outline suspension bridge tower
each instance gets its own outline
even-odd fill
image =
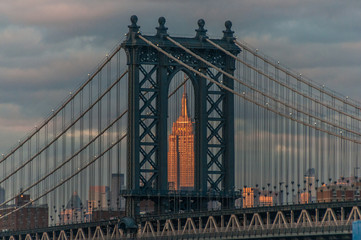
[[[187,198],[192,200],[194,209],[205,207],[209,195],[226,196],[234,191],[234,95],[197,74],[202,73],[228,88],[233,89],[233,81],[198,59],[174,43],[171,39],[177,42],[202,58],[232,75],[235,69],[235,60],[206,41],[207,37],[203,19],[199,20],[194,38],[178,37],[170,38],[168,34],[164,16],[159,18],[159,25],[154,36],[141,35],[140,28],[137,24],[138,16],[132,16],[127,38],[122,44],[127,54],[127,63],[129,71],[128,110],[128,142],[126,210],[128,216],[136,216],[139,212],[139,202],[147,198],[154,202],[154,209],[158,212],[170,210],[167,170],[168,137],[167,128],[168,106],[168,92],[171,79],[180,71],[184,72],[189,78],[193,86],[195,100],[194,110],[195,132],[194,150],[195,158],[194,191],[187,192]],[[241,51],[234,43],[233,31],[231,30],[232,22],[226,21],[222,39],[211,39],[226,50],[236,55]],[[228,200],[224,205],[231,204]],[[158,49],[164,50],[166,54]]]

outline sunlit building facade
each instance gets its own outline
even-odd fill
[[[302,192],[301,194],[300,192],[299,203],[301,204],[305,204],[310,203],[310,193],[306,192]]]
[[[273,206],[273,204],[274,200],[272,196],[266,196],[262,195],[260,196],[259,197],[259,202],[260,206]]]
[[[194,167],[195,163],[194,144],[194,136],[193,125],[188,113],[188,109],[187,96],[185,89],[182,98],[182,107],[181,114],[177,120],[173,123],[171,135],[170,133],[169,138],[168,163],[168,184],[170,190],[194,190]]]
[[[259,191],[257,188],[253,188],[247,187],[242,189],[242,198],[243,205],[242,203],[243,208],[249,208],[254,207],[259,205]]]

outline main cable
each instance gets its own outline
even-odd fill
[[[61,105],[61,107],[54,111],[51,116],[44,121],[40,126],[36,128],[36,130],[29,135],[25,140],[21,141],[19,145],[18,145],[7,154],[0,160],[0,164],[6,160],[7,158],[13,154],[28,141],[36,134],[46,125],[59,113],[66,107],[66,105],[74,99],[93,79],[102,69],[106,64],[110,62],[115,55],[123,48],[120,44],[113,52],[110,56],[106,58],[106,59],[88,79],[88,80],[81,85],[78,89],[78,90],[71,94],[69,98]]]
[[[361,133],[352,130],[335,124],[333,123],[318,117],[310,114],[302,110],[297,109],[297,108],[279,100],[261,91],[254,87],[250,86],[250,85],[243,82],[237,78],[230,74],[224,71],[218,67],[204,59],[198,55],[194,53],[171,38],[167,36],[167,39],[179,47],[199,60],[205,63],[216,70],[222,73],[228,77],[247,87],[252,90],[274,101],[294,110],[295,111],[303,114],[307,116],[315,119],[321,122],[323,122],[334,127],[342,129],[342,130],[350,132],[356,135],[361,136]]]
[[[67,163],[71,161],[72,159],[78,155],[83,151],[91,144],[94,142],[110,128],[128,112],[128,108],[127,110],[123,111],[123,113],[114,120],[110,125],[105,128],[90,141],[65,161],[63,162],[46,175],[44,176],[36,182],[24,189],[18,194],[11,198],[0,204],[0,208],[7,203],[15,199],[16,197],[17,196],[22,194],[29,190],[43,181],[62,167]]]
[[[137,35],[137,36],[149,45],[156,49],[160,52],[164,54],[171,59],[175,61],[184,67],[198,75],[206,79],[220,87],[244,99],[257,105],[267,109],[279,115],[287,118],[312,128],[329,134],[349,141],[361,144],[361,141],[360,141],[343,136],[320,128],[308,123],[298,120],[287,115],[270,108],[266,107],[260,103],[256,102],[249,98],[218,82],[203,74],[203,73],[192,68],[175,57],[168,53],[164,50],[145,38],[141,35]]]
[[[320,101],[297,90],[288,86],[288,85],[279,81],[271,76],[266,74],[260,70],[256,68],[239,58],[223,48],[219,45],[208,39],[205,40],[215,47],[219,49],[236,60],[250,68],[258,73],[271,80],[288,89],[308,99],[326,107],[332,110],[345,115],[356,120],[361,121],[361,118],[359,118],[346,112],[341,111],[336,108],[326,104]],[[277,69],[282,71],[280,68],[275,65],[268,62],[266,62]],[[256,55],[253,51],[249,51],[257,57],[260,55]],[[292,75],[291,76],[297,79],[299,79]],[[263,58],[259,58],[261,59],[265,61]],[[320,90],[318,89],[314,87],[315,89]]]
[[[19,207],[4,215],[0,216],[0,220],[22,209],[45,196],[59,187],[70,180],[77,175],[82,171],[92,164],[97,160],[103,156],[103,155],[109,151],[120,142],[127,136],[127,133],[125,133],[122,137],[112,144],[104,151],[98,156],[94,157],[95,158],[81,168],[80,168],[74,173],[70,176],[63,180],[59,183],[47,191],[36,198],[31,200],[25,204]]]
[[[74,157],[78,155],[82,152],[91,144],[97,139],[106,131],[125,115],[128,111],[128,109],[126,109],[120,114],[118,118],[116,118],[113,122],[109,124],[107,128],[104,129],[88,143],[75,153],[69,158],[54,169],[46,175],[44,176],[36,182],[21,191],[13,197],[0,204],[0,208],[3,206],[16,198],[16,196],[23,194],[34,187],[54,173],[62,167],[67,163],[71,161]],[[189,77],[187,77],[177,88],[168,95],[168,99],[169,98],[175,94],[189,79]],[[116,82],[117,83],[121,80],[128,71],[127,69],[118,79]],[[114,88],[114,84],[113,83],[112,86],[110,86],[106,92],[108,92],[113,86]],[[99,98],[98,98],[96,102],[97,102],[106,94],[104,94]],[[3,182],[2,180],[0,184]],[[32,157],[35,158],[36,156]]]
[[[58,136],[57,136],[50,142],[39,151],[32,157],[12,172],[7,176],[0,180],[0,184],[7,180],[8,179],[23,168],[37,157],[44,151],[47,149],[72,127],[88,112],[110,91],[115,85],[119,83],[119,81],[128,73],[128,69],[105,91],[93,104],[92,104],[81,114],[65,128],[60,132]]]
[[[341,98],[333,94],[331,94],[323,89],[308,81],[306,81],[301,78],[300,78],[295,74],[287,70],[285,70],[278,65],[274,64],[266,58],[261,56],[260,55],[256,53],[244,44],[241,43],[236,40],[235,39],[235,44],[242,48],[247,49],[247,50],[261,59],[265,62],[280,70],[286,74],[290,75],[298,81],[299,81],[323,93],[324,93],[332,98],[334,98],[338,100],[343,103],[345,103],[359,110],[361,110],[361,107],[357,105],[350,102],[348,102]]]

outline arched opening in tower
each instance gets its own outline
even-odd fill
[[[168,111],[168,119],[167,123],[168,139],[168,189],[178,191],[189,191],[194,190],[195,176],[195,158],[194,143],[195,139],[194,128],[194,122],[193,118],[194,114],[194,91],[191,81],[187,75],[182,72],[178,72],[171,81],[169,86]]]

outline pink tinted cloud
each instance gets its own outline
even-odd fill
[[[103,17],[107,15],[112,15],[119,11],[122,5],[119,1],[72,1],[68,0],[60,1],[36,0],[29,0],[25,1],[17,0],[6,0],[0,2],[0,14],[7,17],[9,19],[14,22],[29,24],[71,24],[80,20],[86,21]]]
[[[6,103],[4,104],[0,104],[0,131],[2,132],[8,130],[12,130],[16,132],[21,132],[23,133],[27,131],[25,130],[29,130],[30,124],[31,122],[35,122],[40,120],[38,119],[31,119],[34,121],[29,121],[29,118],[24,116],[24,114],[22,113],[20,105],[18,105],[10,103]]]

